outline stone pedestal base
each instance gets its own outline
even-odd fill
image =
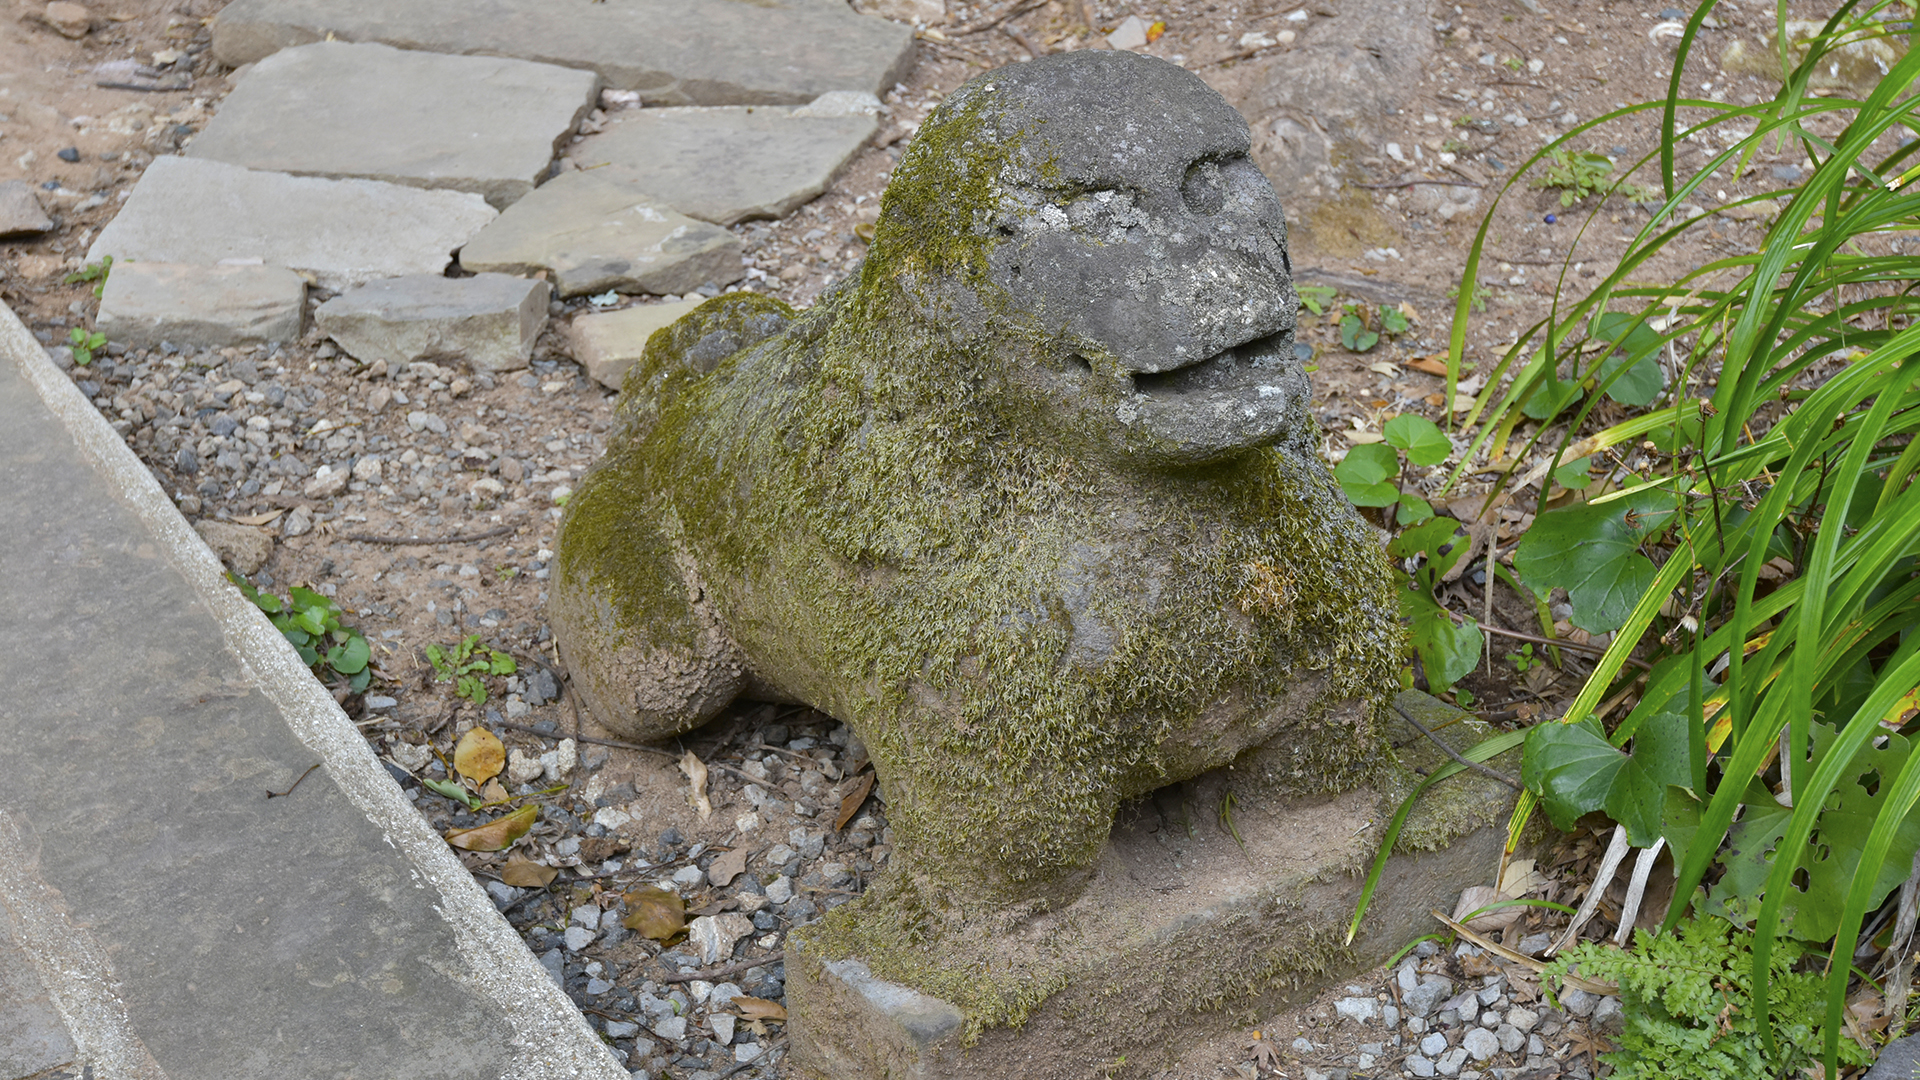
[[[1412,814],[1353,946],[1342,944],[1371,860],[1413,773],[1399,790],[1357,790],[1317,801],[1279,798],[1243,760],[1122,810],[1092,883],[1072,905],[987,932],[1007,962],[983,967],[1046,973],[1049,992],[1019,1028],[989,1027],[969,1047],[966,1013],[956,1004],[874,975],[874,971],[940,971],[949,954],[935,942],[895,956],[832,955],[827,935],[797,934],[789,943],[787,965],[793,1063],[800,1075],[835,1080],[963,1080],[986,1076],[1076,1078],[1150,1076],[1200,1038],[1258,1023],[1278,1009],[1381,962],[1416,937],[1437,929],[1430,910],[1451,908],[1463,887],[1492,882],[1516,792],[1481,775],[1463,774],[1442,783]],[[1460,719],[1441,734],[1454,749],[1465,749],[1491,732],[1448,706],[1410,691],[1398,703],[1430,730]],[[1395,715],[1390,722],[1403,764],[1429,772],[1448,759]],[[1518,775],[1517,753],[1496,765]],[[978,937],[962,952],[978,957]],[[858,903],[842,910],[858,919]]]

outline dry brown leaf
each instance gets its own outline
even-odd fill
[[[545,888],[557,875],[557,869],[532,862],[516,852],[509,857],[501,873],[501,880],[507,885],[519,888]]]
[[[487,803],[503,803],[512,796],[496,778],[490,780],[481,788],[480,795],[483,801]]]
[[[529,831],[538,819],[539,805],[530,803],[513,812],[476,827],[452,830],[446,834],[446,840],[451,846],[476,851],[496,851],[505,849]]]
[[[851,791],[842,799],[834,828],[839,832],[856,815],[873,789],[875,782],[875,774],[869,771],[856,780]]]
[[[745,870],[750,853],[744,846],[727,852],[715,858],[707,871],[709,883],[716,887],[726,887]]]
[[[1472,886],[1462,891],[1453,914],[1454,919],[1465,920],[1467,926],[1482,933],[1490,933],[1516,923],[1524,910],[1518,906],[1502,908],[1479,915],[1471,919],[1466,917],[1479,910],[1512,898],[1489,886]]]
[[[686,926],[684,901],[675,893],[652,886],[643,886],[622,895],[629,913],[620,920],[623,926],[653,940],[665,942],[683,931]]]
[[[787,1010],[781,1005],[775,1002],[760,998],[748,996],[738,996],[731,999],[731,1005],[743,1019],[754,1021],[783,1022],[787,1020]]]
[[[499,774],[505,765],[506,753],[501,741],[484,727],[475,727],[462,736],[456,746],[453,758],[454,767],[463,776],[470,778],[477,784],[481,784]]]
[[[688,777],[689,785],[688,800],[704,820],[712,815],[712,808],[706,792],[708,769],[692,751],[687,751],[679,760],[678,764],[681,771]]]
[[[1447,367],[1445,361],[1445,353],[1441,353],[1433,357],[1419,357],[1407,359],[1403,362],[1406,367],[1428,374],[1444,377],[1447,373]]]
[[[237,523],[250,526],[260,526],[268,524],[280,517],[287,511],[283,509],[276,509],[265,512],[234,516],[233,520]]]

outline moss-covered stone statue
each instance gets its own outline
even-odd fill
[[[1380,760],[1375,711],[1393,685],[1397,610],[1380,550],[1318,459],[1306,377],[1294,347],[1295,301],[1280,202],[1248,158],[1248,126],[1218,95],[1180,67],[1128,53],[1083,51],[1039,60],[976,77],[931,115],[897,167],[860,273],[806,312],[746,292],[713,300],[657,335],[627,379],[607,457],[578,487],[560,533],[550,616],[577,685],[606,727],[642,740],[691,730],[740,695],[805,702],[850,724],[870,749],[899,845],[895,865],[929,888],[1049,904],[1073,894],[1098,856],[1119,802],[1220,765],[1263,743],[1311,793],[1353,786]]]

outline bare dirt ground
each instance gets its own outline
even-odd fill
[[[1443,380],[1432,372],[1446,342],[1467,250],[1493,197],[1535,150],[1579,121],[1665,93],[1683,12],[1654,3],[1378,0],[1130,4],[1100,0],[978,5],[950,0],[944,21],[926,28],[911,78],[891,94],[881,135],[823,196],[786,220],[740,225],[752,265],[748,286],[804,306],[857,265],[891,167],[926,113],[969,76],[1045,52],[1097,46],[1130,16],[1165,30],[1141,50],[1196,70],[1249,116],[1257,158],[1287,206],[1298,277],[1338,291],[1328,316],[1302,316],[1301,340],[1315,348],[1317,409],[1332,459],[1403,411],[1444,420]],[[390,706],[346,699],[378,751],[408,773],[433,774],[419,746],[447,753],[457,733],[481,721],[529,755],[552,751],[561,736],[607,737],[535,680],[561,670],[541,613],[559,499],[598,455],[614,397],[572,364],[561,329],[587,302],[559,306],[528,370],[495,379],[417,365],[407,374],[366,368],[314,334],[279,351],[166,357],[118,351],[74,375],[192,516],[244,522],[275,537],[261,585],[309,584],[335,596],[372,642]],[[849,899],[886,860],[884,804],[872,798],[845,829],[832,828],[864,758],[837,724],[813,712],[747,705],[684,743],[711,766],[709,818],[690,809],[671,756],[581,742],[585,768],[535,836],[536,854],[590,874],[559,899],[518,895],[511,914],[539,953],[555,947],[573,908],[616,907],[615,894],[742,845],[755,848],[754,871],[786,872],[816,910]],[[0,179],[31,180],[59,227],[36,240],[0,242],[0,297],[49,345],[91,319],[91,286],[62,283],[153,156],[176,152],[218,107],[228,85],[206,49],[219,0],[93,0],[85,36],[67,37],[25,0],[0,19]],[[1545,316],[1556,287],[1579,290],[1609,269],[1649,214],[1621,198],[1562,206],[1559,191],[1516,186],[1490,222],[1465,359],[1484,368],[1522,329]],[[1250,1076],[1268,1071],[1262,1041],[1285,1076],[1336,1075],[1382,1034],[1333,1022],[1330,1003],[1345,987],[1237,1036],[1195,1043],[1168,1076]],[[658,946],[630,936],[565,967],[576,998],[601,1018],[635,1015],[638,986],[668,993]],[[1773,92],[1763,79],[1721,71],[1711,58],[1772,20],[1771,6],[1723,4],[1684,79],[1689,94],[1744,103]],[[513,654],[521,669],[481,706],[456,699],[423,652],[470,634]],[[1507,722],[1550,711],[1580,671],[1519,673],[1495,664],[1464,683],[1489,718]],[[184,467],[193,442],[163,419],[211,411],[266,418],[256,460]],[[1759,239],[1754,221],[1728,219],[1662,255],[1648,273],[1671,276]],[[1336,319],[1345,303],[1401,307],[1413,326],[1362,355],[1341,347]],[[731,1054],[640,1037],[615,1041],[634,1067],[687,1076]],[[745,991],[778,999],[780,937],[805,909],[757,921]],[[1656,145],[1657,112],[1620,121],[1577,142],[1629,165]],[[1788,163],[1762,160],[1711,185],[1712,205],[1785,183]],[[126,59],[146,66],[140,78],[192,80],[188,90],[104,89],[98,66]],[[315,464],[371,460],[335,498],[302,495]],[[422,811],[441,826],[474,820],[445,799],[421,794]],[[1496,591],[1507,626],[1530,626],[1532,604]],[[578,987],[615,975],[635,989],[600,998]],[[446,417],[446,431],[420,430],[406,420],[418,408]],[[1529,515],[1509,506],[1499,524],[1503,540],[1519,535]],[[731,897],[716,887],[690,904],[726,909]],[[497,879],[500,858],[472,856],[475,872]],[[591,821],[608,807],[631,819],[609,827]],[[1405,1047],[1376,1055],[1393,1076]],[[749,799],[749,782],[765,784],[775,804]],[[1685,143],[1682,168],[1714,147]],[[289,455],[306,470],[299,477],[272,465]],[[1386,975],[1351,980],[1371,994]],[[1306,1035],[1320,1050],[1289,1049]]]

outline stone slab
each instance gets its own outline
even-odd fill
[[[1920,1077],[1920,1035],[1910,1035],[1893,1041],[1882,1048],[1873,1066],[1862,1080],[1915,1080]]]
[[[259,61],[188,148],[187,155],[267,171],[337,178],[358,177],[418,187],[475,192],[501,210],[532,190],[547,173],[555,152],[597,101],[600,80],[594,72],[500,57],[447,56],[369,44],[321,42],[280,51]]]
[[[660,304],[636,306],[613,312],[579,315],[572,320],[568,331],[573,357],[593,378],[611,389],[619,390],[628,369],[643,356],[648,341],[655,332],[668,326],[703,303],[705,299],[692,299]]]
[[[499,372],[525,366],[539,333],[547,323],[550,287],[546,282],[492,273],[465,278],[413,275],[373,282],[327,301],[315,310],[315,324],[354,357],[369,363],[382,359],[395,366],[417,360],[464,360],[476,371]]]
[[[54,226],[35,195],[33,185],[23,180],[0,181],[0,239],[30,237],[52,230]]]
[[[421,190],[370,180],[335,180],[252,170],[220,162],[169,156],[154,159],[121,210],[89,247],[88,262],[111,254],[117,261],[185,263],[203,265],[256,260],[310,274],[317,284],[338,291],[378,278],[444,271],[453,252],[498,215],[478,194]]]
[[[644,190],[632,170],[612,167],[562,174],[511,207],[463,248],[460,257],[464,269],[524,275],[547,270],[562,298],[616,290],[631,293],[681,294],[706,284],[727,285],[744,277],[741,241],[726,229],[679,214]]]
[[[1462,888],[1492,881],[1516,793],[1483,776],[1462,774],[1428,796],[1412,813],[1352,947],[1342,944],[1367,871],[1404,786],[1391,791],[1362,789],[1319,800],[1290,800],[1263,793],[1258,750],[1236,764],[1158,793],[1120,815],[1092,882],[1072,904],[1007,927],[1003,960],[1015,970],[1051,967],[1064,981],[1017,1029],[988,1028],[967,1048],[963,1010],[915,987],[874,976],[860,957],[826,955],[804,929],[790,936],[787,947],[789,1026],[795,1075],[822,1080],[956,1080],[986,1076],[1044,1076],[1058,1080],[1153,1076],[1186,1045],[1246,1027],[1380,962],[1434,926],[1431,909],[1449,910]],[[1427,696],[1407,691],[1398,703],[1430,727],[1456,721],[1449,730],[1463,747],[1491,730]],[[1402,751],[1402,763],[1430,770],[1448,760],[1418,737]],[[1229,790],[1240,842],[1215,822]],[[1395,719],[1391,734],[1412,731]],[[923,950],[941,956],[938,941]]]
[[[627,1074],[506,923],[448,845],[429,828],[282,635],[238,592],[147,470],[12,314],[0,306],[0,476],[11,505],[0,523],[0,739],[12,767],[0,792],[0,911],[59,1006],[82,1063],[98,1077],[302,1078],[377,1077],[626,1080]],[[319,763],[287,798],[264,799]]]
[[[842,4],[800,0],[488,0],[234,0],[213,23],[213,50],[220,62],[235,67],[264,58],[277,50],[333,37],[343,41],[371,41],[430,52],[505,56],[598,71],[612,88],[640,91],[646,103],[668,105],[799,104],[830,90],[849,89],[880,95],[904,78],[913,60],[913,36],[909,27],[855,14]]]
[[[13,941],[5,908],[0,905],[0,1080],[31,1080],[75,1063],[77,1049],[29,957]]]
[[[877,131],[879,101],[841,92],[801,107],[712,107],[646,109],[616,114],[603,132],[587,137],[568,152],[583,169],[609,164],[627,168],[647,190],[681,213],[725,226],[749,219],[782,217],[819,195]]]
[[[151,349],[164,340],[182,346],[217,348],[293,341],[301,337],[306,284],[298,274],[283,267],[259,265],[200,266],[170,263],[115,262],[100,299],[94,328],[114,342]]]

